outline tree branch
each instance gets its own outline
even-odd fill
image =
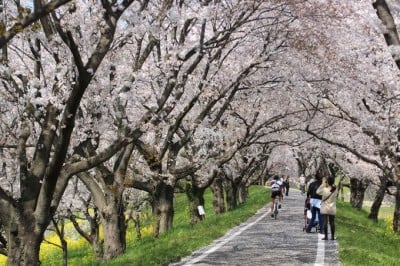
[[[46,16],[57,9],[59,7],[71,1],[72,0],[53,0],[42,7],[37,9],[36,12],[33,13],[27,16],[20,21],[15,23],[10,29],[4,32],[0,32],[0,48],[1,48],[20,32],[24,29],[43,17]]]
[[[320,136],[308,128],[310,127],[308,125],[305,130],[307,133],[313,136],[318,139],[323,141],[331,145],[339,147],[344,149],[353,154],[365,162],[372,164],[376,166],[380,169],[383,169],[383,165],[376,160],[369,158],[364,155],[360,153],[356,150],[352,148],[351,148],[346,145],[342,143],[336,142]]]

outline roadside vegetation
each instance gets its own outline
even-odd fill
[[[130,224],[127,234],[127,250],[125,254],[105,263],[96,261],[89,246],[77,234],[73,234],[73,228],[67,225],[66,230],[70,232],[68,239],[68,265],[90,265],[168,265],[170,261],[175,261],[190,254],[195,250],[208,244],[223,235],[230,229],[246,220],[264,205],[269,200],[269,190],[259,186],[251,186],[248,200],[236,209],[220,215],[215,215],[212,208],[212,194],[208,189],[205,195],[206,219],[192,227],[189,223],[187,198],[185,194],[178,194],[175,199],[175,218],[174,228],[162,235],[157,239],[153,238],[150,218],[143,216],[141,230],[142,236],[141,241],[137,239],[134,225]],[[398,250],[400,250],[400,234],[393,233],[391,224],[393,207],[382,207],[379,223],[375,224],[367,218],[368,210],[356,210],[349,203],[338,200],[337,226],[338,230],[339,255],[342,265],[398,265]],[[42,265],[47,266],[59,265],[62,260],[61,249],[45,242],[41,248],[41,257]],[[46,239],[57,243],[57,236],[50,236]],[[2,256],[0,263],[5,262]]]
[[[137,239],[135,229],[132,222],[129,226],[127,232],[127,246],[126,253],[116,258],[105,263],[97,262],[92,254],[91,247],[76,235],[72,235],[67,239],[68,243],[68,265],[77,265],[81,266],[88,265],[133,265],[138,266],[143,265],[167,265],[170,261],[175,261],[190,254],[197,249],[210,243],[223,235],[230,229],[245,221],[259,210],[269,199],[269,192],[266,188],[258,186],[251,186],[249,189],[249,197],[243,205],[239,205],[236,209],[224,213],[219,215],[215,215],[212,206],[212,193],[208,189],[205,194],[205,203],[206,216],[205,220],[193,226],[189,224],[189,210],[188,201],[184,193],[176,195],[174,204],[175,208],[174,224],[174,228],[154,239],[152,235],[151,221],[146,216],[141,220],[142,230],[141,229],[142,236],[141,241]],[[62,256],[61,249],[48,244],[42,244],[41,251],[41,260],[43,266],[59,266],[62,261]],[[57,237],[47,237],[57,243]]]
[[[400,234],[393,233],[392,228],[392,215],[393,207],[382,207],[379,222],[374,224],[368,217],[368,211],[364,210],[357,210],[353,208],[346,202],[338,201],[337,224],[339,251],[339,255],[342,265],[383,265],[388,266],[393,265],[398,265],[399,260],[400,240]]]

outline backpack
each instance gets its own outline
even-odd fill
[[[280,189],[280,185],[276,182],[274,182],[271,186],[271,190],[274,191],[279,191]]]

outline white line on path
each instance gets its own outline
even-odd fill
[[[226,238],[206,251],[201,255],[197,257],[196,257],[184,264],[188,266],[194,264],[198,262],[209,255],[211,253],[215,251],[225,244],[238,235],[242,234],[241,233],[260,221],[261,220],[265,218],[270,212],[270,208],[268,206],[268,211],[263,214],[258,218],[254,221],[241,228],[237,231]]]
[[[325,253],[325,240],[323,240],[318,236],[321,236],[317,233],[318,238],[317,253],[315,263],[314,265],[317,266],[324,265]]]

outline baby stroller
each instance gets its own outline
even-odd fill
[[[310,200],[310,198],[308,198],[305,200],[304,211],[304,223],[303,232],[306,231],[308,225],[310,220],[311,220],[312,216]],[[319,223],[318,216],[316,216],[313,224],[311,230],[314,228],[317,233],[319,230]]]

